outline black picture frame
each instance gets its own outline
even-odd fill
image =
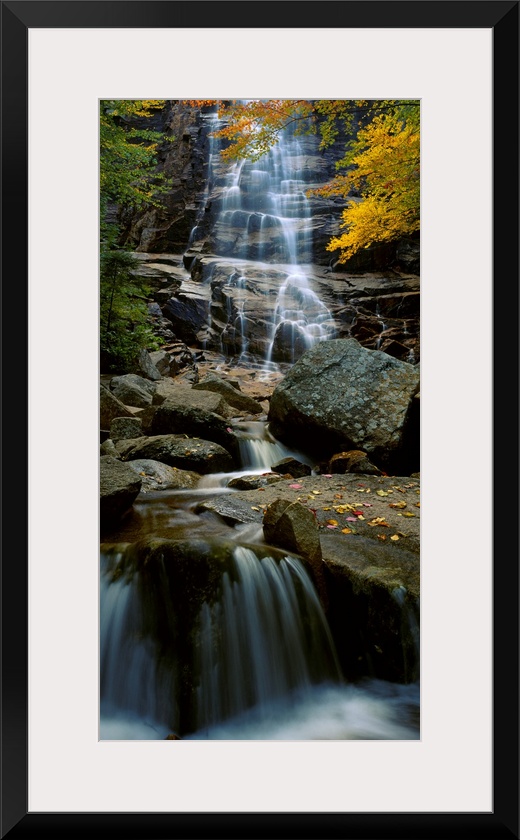
[[[53,839],[91,837],[98,832],[119,838],[298,838],[414,838],[491,838],[519,838],[518,709],[518,530],[514,511],[518,509],[518,57],[519,3],[511,0],[403,0],[351,2],[346,0],[277,1],[276,26],[318,28],[329,26],[356,28],[489,28],[493,30],[493,286],[494,313],[493,372],[497,382],[507,358],[507,385],[494,389],[493,402],[493,487],[507,488],[512,523],[495,524],[493,538],[493,812],[457,813],[28,813],[28,744],[27,729],[28,687],[28,585],[27,482],[28,459],[27,322],[21,313],[28,311],[28,29],[41,27],[76,28],[250,27],[266,10],[267,0],[242,2],[122,0],[10,0],[1,3],[2,73],[2,395],[2,599],[1,836],[14,840],[50,835]]]

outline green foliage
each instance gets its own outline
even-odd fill
[[[157,349],[158,343],[149,324],[147,304],[148,286],[134,274],[138,262],[132,254],[118,249],[119,227],[115,221],[107,221],[107,207],[112,203],[127,211],[135,211],[150,206],[160,206],[160,198],[166,187],[164,179],[156,170],[158,143],[168,140],[161,132],[153,131],[146,127],[146,121],[165,104],[163,100],[101,100],[100,105],[100,359],[102,369],[107,371],[126,372],[134,366],[142,349]]]
[[[105,222],[108,203],[114,203],[134,211],[147,206],[160,206],[160,195],[165,191],[164,177],[156,171],[158,143],[168,140],[162,132],[152,131],[142,124],[164,105],[164,100],[100,100],[100,211],[102,244],[106,240],[114,237],[114,224]]]
[[[125,372],[135,366],[141,349],[145,348],[149,350],[157,349],[159,344],[148,322],[147,298],[149,293],[148,285],[134,275],[138,262],[134,255],[128,252],[113,250],[103,250],[101,256],[100,287],[100,347],[101,369],[107,372]]]

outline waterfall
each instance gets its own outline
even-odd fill
[[[213,248],[216,255],[227,259],[228,279],[223,291],[229,290],[226,309],[221,313],[227,317],[226,336],[238,350],[242,361],[249,351],[247,297],[240,296],[249,279],[254,289],[255,280],[263,270],[266,276],[272,266],[278,266],[282,279],[266,326],[267,340],[263,358],[265,370],[272,370],[277,361],[292,363],[307,349],[317,342],[335,337],[336,331],[333,317],[313,287],[314,281],[310,269],[312,258],[312,216],[307,191],[310,185],[311,172],[303,140],[287,128],[281,132],[277,143],[258,161],[241,160],[225,167],[214,163],[217,153],[212,146],[210,173],[212,181],[210,189],[217,210],[213,230]],[[226,342],[221,334],[220,350],[226,351]],[[214,269],[210,267],[205,279],[210,277]],[[223,125],[215,120],[215,130]],[[237,284],[237,267],[241,282]]]
[[[212,607],[204,603],[200,616],[200,640],[198,670],[200,677],[198,692],[198,729],[218,723],[253,707],[261,714],[269,710],[273,701],[285,698],[292,692],[309,690],[313,684],[331,680],[340,681],[340,673],[329,629],[313,585],[302,564],[297,558],[287,557],[278,562],[268,556],[260,560],[252,549],[239,546],[235,551],[237,579],[232,581],[227,573],[223,576],[222,599]]]
[[[142,560],[133,548],[101,555],[100,611],[101,615],[101,718],[109,719],[123,712],[160,733],[173,730],[185,735],[220,723],[251,708],[267,714],[273,702],[288,698],[294,692],[302,695],[316,685],[342,682],[331,633],[312,581],[298,557],[271,555],[267,549],[260,554],[251,547],[232,545],[212,596],[206,596],[195,613],[185,605],[199,590],[198,578],[190,591],[178,593],[175,583],[178,571],[173,564],[182,562],[182,551],[174,545],[173,553],[156,561]],[[212,560],[212,548],[197,571],[202,580],[220,570],[217,559]],[[191,685],[186,682],[187,666],[190,670]],[[220,557],[223,550],[215,546],[214,553]]]

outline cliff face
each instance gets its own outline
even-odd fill
[[[240,236],[241,219],[237,219],[237,231],[231,226],[223,226],[221,216],[225,187],[233,166],[219,161],[219,144],[209,136],[218,126],[210,109],[193,108],[183,101],[169,101],[162,112],[158,113],[149,127],[163,132],[171,139],[159,149],[159,171],[167,176],[169,189],[164,197],[162,209],[155,208],[132,215],[122,215],[124,243],[140,252],[161,253],[183,253],[189,248],[192,231],[197,227],[197,252],[223,254],[235,247]],[[312,216],[312,249],[301,255],[302,261],[330,265],[331,254],[325,251],[325,247],[332,234],[337,233],[342,204],[335,201],[313,198],[310,202],[310,212]],[[316,136],[305,136],[300,140],[301,152],[298,166],[308,187],[324,183],[334,175],[336,158],[343,152],[341,147],[323,152],[318,150],[319,140]],[[276,232],[273,228],[272,242],[264,250],[263,258],[269,261],[277,261],[279,254]],[[246,172],[243,187],[246,193],[251,180]],[[254,250],[248,255],[255,258]]]
[[[245,196],[244,210],[249,214],[246,222],[236,214],[235,224],[223,223],[222,213],[228,184],[232,177],[233,165],[221,162],[218,152],[222,146],[210,136],[219,125],[211,108],[198,109],[181,100],[167,100],[166,107],[147,123],[147,127],[164,132],[169,139],[158,151],[159,169],[168,178],[168,191],[163,199],[163,206],[135,214],[122,214],[123,230],[122,242],[139,252],[184,254],[188,251],[192,257],[202,254],[227,256],[245,254],[245,236],[247,236],[247,258],[271,262],[282,262],[279,230],[275,226],[262,228],[261,246],[255,250],[255,236],[260,224],[260,215],[248,212],[247,195],[251,187],[251,174],[245,169],[241,178],[241,188]],[[310,197],[308,208],[310,237],[299,241],[299,262],[332,267],[339,271],[358,272],[386,270],[390,265],[408,273],[419,274],[419,239],[365,249],[343,266],[336,263],[337,255],[325,250],[330,238],[339,233],[343,200]],[[345,138],[327,150],[320,150],[318,136],[309,135],[300,137],[297,161],[298,173],[307,189],[325,183],[336,173],[336,161],[343,156]]]
[[[257,162],[223,162],[220,142],[212,136],[221,125],[212,109],[196,109],[181,101],[170,101],[155,118],[154,129],[164,131],[169,140],[159,149],[159,170],[167,176],[168,190],[161,206],[126,218],[123,243],[135,249],[139,257],[139,274],[154,284],[153,313],[175,336],[193,346],[220,351],[226,355],[292,363],[313,343],[335,337],[355,337],[365,348],[380,349],[401,360],[416,363],[419,359],[419,241],[368,248],[342,266],[326,248],[331,237],[338,234],[343,202],[308,196],[308,191],[329,181],[335,173],[336,160],[345,153],[343,141],[323,153],[319,148],[319,137],[312,135],[282,136],[277,146]]]

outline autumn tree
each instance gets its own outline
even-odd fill
[[[157,206],[165,186],[164,180],[156,169],[158,144],[168,139],[160,132],[150,130],[145,123],[165,104],[163,100],[101,100],[99,129],[100,149],[100,346],[102,368],[109,370],[126,370],[134,364],[141,349],[156,347],[157,343],[148,322],[147,297],[150,289],[135,274],[137,259],[118,246],[120,231],[117,214],[108,214],[109,206],[134,211],[149,206]]]
[[[341,234],[332,238],[327,247],[329,251],[340,251],[339,262],[344,263],[358,252],[375,244],[394,241],[418,232],[420,228],[420,135],[418,102],[389,104],[381,113],[376,113],[368,123],[361,127],[349,145],[345,156],[338,164],[338,169],[346,168],[346,173],[338,175],[327,185],[315,192],[327,197],[338,195],[345,199],[346,205],[342,213]]]
[[[243,102],[214,102],[226,124],[215,134],[229,144],[221,153],[225,159],[245,158],[256,161],[277,142],[280,132],[291,126],[296,133],[320,133],[320,149],[325,149],[342,137],[347,139],[345,155],[337,164],[338,173],[330,183],[310,192],[324,197],[341,196],[345,202],[340,228],[343,232],[331,239],[328,251],[339,251],[338,261],[343,263],[358,252],[379,243],[393,241],[417,233],[420,225],[420,143],[419,102],[411,100],[254,100]]]

